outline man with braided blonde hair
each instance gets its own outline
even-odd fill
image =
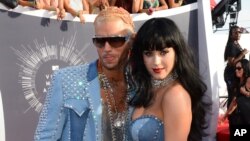
[[[124,68],[127,62],[131,46],[131,39],[134,32],[134,25],[129,13],[122,8],[112,7],[108,7],[100,12],[94,21],[95,35],[92,39],[93,43],[96,47],[99,58],[95,61],[89,64],[65,68],[55,72],[52,81],[52,85],[46,99],[35,134],[35,141],[84,141],[121,141],[126,140],[125,131],[125,127],[127,119],[128,110],[127,99],[129,99],[128,90]]]

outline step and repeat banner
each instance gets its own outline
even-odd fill
[[[0,128],[6,141],[32,141],[39,115],[43,106],[44,99],[47,93],[53,71],[68,66],[77,65],[92,61],[97,58],[96,50],[92,43],[92,38],[94,34],[93,22],[95,15],[86,16],[86,24],[81,24],[78,20],[67,15],[68,20],[58,21],[53,17],[51,13],[43,10],[34,10],[28,11],[27,9],[18,7],[17,10],[0,9],[0,95],[0,111],[1,121]],[[154,17],[167,17],[175,21],[195,53],[198,54],[198,16],[197,3],[179,8],[156,12],[151,16],[144,14],[134,14],[132,15],[135,22],[136,30],[148,19]],[[197,63],[199,59],[197,56]]]

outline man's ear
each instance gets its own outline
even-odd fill
[[[135,39],[136,35],[136,33],[132,33],[130,37],[131,40],[133,41]]]
[[[132,45],[136,36],[136,33],[132,33],[130,36],[130,37],[129,41],[130,39],[129,43],[132,48]]]
[[[130,36],[128,44],[129,46],[130,51],[131,50],[133,45],[134,40],[136,36],[136,33],[132,33]]]

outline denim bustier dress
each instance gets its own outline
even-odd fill
[[[144,115],[132,121],[131,122],[129,126],[129,135],[131,140],[134,141],[163,141],[164,139],[164,126],[162,121],[156,117],[152,115]]]

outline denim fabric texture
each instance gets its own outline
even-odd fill
[[[132,141],[164,141],[164,127],[163,122],[156,117],[152,115],[144,115],[140,117],[132,121],[131,121],[129,129],[129,137],[131,140]]]
[[[102,107],[100,93],[100,89],[97,70],[97,61],[90,64],[87,64],[79,66],[69,67],[56,71],[53,76],[52,84],[48,93],[40,116],[38,125],[35,133],[34,140],[37,141],[101,141],[101,121]]]

